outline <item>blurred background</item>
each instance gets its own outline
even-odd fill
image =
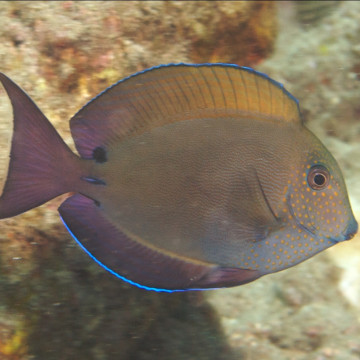
[[[57,199],[35,210],[0,223],[0,360],[54,359],[103,360],[202,359],[351,360],[360,359],[360,253],[359,236],[344,244],[340,244],[297,266],[237,288],[200,292],[161,294],[138,289],[122,282],[100,268],[77,246],[63,227],[56,210],[62,199]],[[154,65],[183,62],[226,62],[255,68],[282,83],[299,100],[305,122],[332,152],[343,170],[355,215],[360,221],[360,1],[101,1],[30,1],[0,2],[0,69],[22,87],[38,105],[74,150],[67,121],[90,99],[119,79]],[[0,88],[0,181],[5,177],[11,134],[11,108],[4,91]]]

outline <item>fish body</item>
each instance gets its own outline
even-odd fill
[[[288,268],[341,241],[349,239],[357,232],[357,225],[351,210],[344,181],[336,161],[325,147],[302,123],[297,100],[280,85],[266,76],[251,69],[225,64],[169,64],[144,71],[122,80],[93,99],[73,117],[70,123],[72,133],[80,158],[71,152],[48,121],[26,94],[2,74],[0,78],[12,101],[15,125],[8,176],[0,201],[0,218],[14,216],[63,193],[74,192],[58,209],[63,222],[80,246],[97,262],[113,274],[143,288],[161,291],[214,288],[238,285],[254,280],[263,275]]]

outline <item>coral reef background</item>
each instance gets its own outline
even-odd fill
[[[354,360],[360,358],[360,255],[359,236],[289,270],[263,278],[245,286],[202,293],[160,294],[137,289],[116,279],[93,263],[76,245],[62,226],[56,210],[62,199],[57,199],[35,210],[0,223],[0,359],[9,360],[48,359],[141,360],[160,359],[246,359],[283,360],[328,359]],[[16,1],[0,3],[0,69],[25,89],[73,148],[67,120],[93,96],[122,77],[151,66],[171,62],[231,62],[259,69],[282,83],[299,99],[306,123],[331,150],[343,169],[356,217],[360,220],[360,101],[360,3],[351,1],[321,1],[309,12],[306,2],[283,1],[141,2]],[[0,180],[5,177],[11,126],[11,107],[2,88],[0,94]]]

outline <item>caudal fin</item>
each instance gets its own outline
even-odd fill
[[[69,189],[69,178],[73,174],[74,161],[76,157],[67,146],[51,124],[25,92],[7,77],[0,72],[0,80],[10,98],[13,109],[13,134],[7,178],[0,199],[0,218],[10,217],[21,213],[40,205],[53,198],[73,189]]]

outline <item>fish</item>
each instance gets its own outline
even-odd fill
[[[325,18],[333,13],[342,2],[339,0],[326,0],[321,1],[305,0],[295,1],[294,2],[296,9],[296,16],[299,22],[303,24],[310,25],[316,24],[320,22],[324,18]]]
[[[70,120],[70,129],[78,155],[71,151],[49,121],[25,92],[4,74],[0,73],[0,80],[12,103],[14,127],[7,176],[0,199],[0,219],[13,217],[63,194],[69,195],[57,210],[66,228],[82,249],[98,264],[115,276],[143,289],[166,292],[224,288],[248,283],[263,276],[289,268],[338,243],[352,238],[359,229],[350,205],[344,178],[336,160],[320,141],[304,124],[297,99],[280,84],[266,75],[251,68],[221,63],[190,64],[181,63],[156,66],[126,77],[99,94],[76,113]]]

